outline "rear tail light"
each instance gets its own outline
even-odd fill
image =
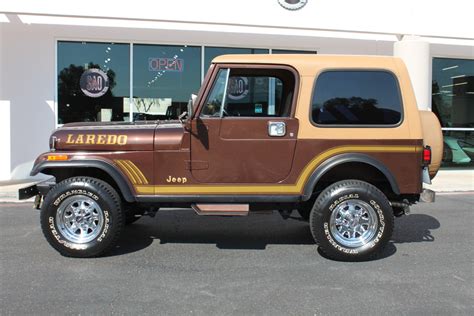
[[[430,164],[431,162],[431,147],[429,146],[425,146],[423,149],[423,163],[425,166]]]

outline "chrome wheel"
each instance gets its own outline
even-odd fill
[[[104,225],[104,214],[100,206],[91,198],[84,196],[72,196],[63,201],[57,211],[56,216],[56,221],[60,234],[70,242],[82,244],[87,243],[95,239],[101,232]]]
[[[376,234],[378,227],[377,214],[373,207],[361,200],[351,199],[339,204],[330,216],[330,231],[335,240],[340,244],[348,248],[358,248],[363,246],[370,242]]]

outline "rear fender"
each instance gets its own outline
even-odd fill
[[[395,178],[391,172],[384,164],[377,160],[369,156],[364,154],[352,153],[348,153],[335,156],[328,159],[324,162],[317,168],[313,172],[306,184],[303,195],[303,200],[308,200],[310,199],[317,184],[320,179],[328,172],[334,168],[345,163],[349,163],[354,162],[364,163],[371,166],[375,168],[383,174],[389,183],[392,190],[396,195],[400,195],[400,190],[397,182]],[[351,177],[348,175],[348,179]]]

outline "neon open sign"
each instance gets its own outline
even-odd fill
[[[158,58],[150,57],[148,60],[149,67],[149,71],[165,71],[182,72],[184,68],[184,61],[183,59],[175,58]]]

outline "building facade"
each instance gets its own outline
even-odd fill
[[[393,55],[403,58],[410,72],[419,108],[433,110],[441,121],[445,138],[444,169],[463,168],[472,171],[474,163],[474,30],[469,22],[474,5],[469,1],[455,1],[449,5],[457,12],[452,15],[441,1],[389,1],[299,0],[226,1],[212,0],[190,1],[137,1],[123,6],[111,1],[98,2],[87,0],[76,3],[53,1],[7,1],[0,3],[0,147],[4,153],[0,159],[0,180],[27,178],[33,161],[38,154],[47,150],[50,132],[64,123],[86,121],[123,121],[169,119],[179,116],[191,93],[196,93],[213,58],[222,54],[244,53],[249,54],[273,54],[288,53]]]

